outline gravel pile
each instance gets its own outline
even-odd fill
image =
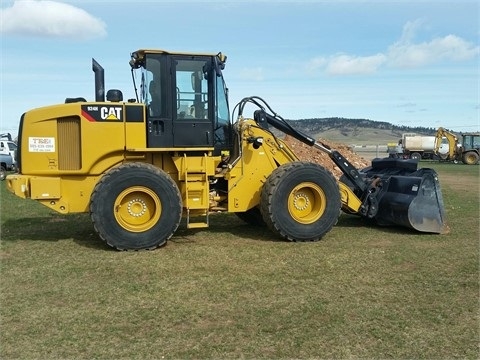
[[[292,137],[287,135],[284,139],[285,143],[290,147],[300,160],[313,162],[323,166],[330,171],[338,180],[342,174],[341,170],[336,166],[327,154],[319,150],[309,146],[299,141]],[[333,142],[323,139],[317,139],[317,141],[325,146],[337,151],[353,165],[358,169],[361,169],[370,166],[370,160],[365,159],[357,154],[347,145]]]

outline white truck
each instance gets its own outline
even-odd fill
[[[402,155],[404,158],[419,159],[434,159],[437,154],[435,152],[435,148],[436,136],[429,136],[419,135],[410,133],[406,133],[402,135],[402,139],[398,142],[401,144],[402,151]],[[442,143],[438,151],[438,154],[448,154],[449,148],[448,140],[447,142],[445,138],[445,142],[442,141]]]
[[[14,165],[7,169],[8,170],[14,170],[16,166],[16,155],[17,145],[12,139],[12,137],[10,133],[6,133],[4,134],[0,134],[0,154],[5,155],[10,155],[12,159]]]
[[[13,162],[12,158],[10,154],[4,154],[0,153],[0,181],[6,180],[5,179],[7,174],[7,170],[13,170],[14,168]]]

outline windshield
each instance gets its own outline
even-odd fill
[[[227,94],[228,94],[228,90],[224,81],[223,76],[217,76],[216,87],[216,107],[217,123],[215,129],[215,134],[216,142],[221,146],[228,145],[230,142],[229,136],[230,132],[230,117]]]

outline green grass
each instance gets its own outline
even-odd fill
[[[301,244],[278,241],[267,229],[250,227],[231,214],[212,215],[210,228],[199,231],[186,230],[184,223],[167,246],[151,252],[117,252],[104,245],[95,234],[87,214],[61,216],[32,201],[18,199],[6,191],[4,181],[1,185],[0,358],[5,359],[69,359],[276,358],[427,358],[432,359],[479,358],[479,166],[421,163],[436,168],[440,177],[450,233],[445,235],[420,234],[397,228],[379,228],[368,226],[357,217],[342,215],[337,226],[320,242]]]

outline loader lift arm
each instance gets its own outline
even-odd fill
[[[380,179],[376,178],[368,179],[361,175],[359,171],[339,152],[332,149],[300,131],[295,129],[280,116],[274,112],[270,106],[261,97],[252,96],[243,99],[237,106],[239,106],[239,116],[241,116],[244,108],[247,103],[251,103],[261,109],[254,111],[254,119],[259,126],[267,130],[269,125],[298,140],[307,145],[315,148],[327,154],[330,158],[340,169],[348,181],[345,183],[340,180],[339,184],[342,203],[342,208],[345,212],[357,214],[369,218],[374,218],[378,212],[378,202],[376,197],[382,185]]]
[[[246,103],[249,102],[253,103],[262,109],[254,111],[254,119],[258,125],[266,129],[268,128],[268,124],[290,136],[291,136],[305,144],[316,148],[328,154],[332,160],[341,170],[345,175],[353,184],[356,190],[363,194],[367,190],[367,186],[363,180],[358,170],[346,159],[337,151],[333,150],[309,136],[295,129],[286,122],[282,117],[275,113],[263,99],[253,96],[254,97],[245,98],[240,102],[239,115],[242,115],[243,109]],[[264,107],[265,105],[274,115],[267,113]]]
[[[328,154],[332,160],[348,178],[360,192],[364,192],[367,187],[363,181],[357,169],[337,151],[329,148],[323,144],[314,140],[314,139],[299,131],[294,129],[283,119],[269,114],[263,110],[257,110],[254,114],[254,119],[259,123],[266,122],[284,133],[293,137],[307,145],[314,147]]]
[[[337,150],[333,150],[303,133],[293,128],[282,118],[277,115],[273,116],[264,110],[256,110],[254,113],[254,118],[257,123],[262,124],[268,123],[277,129],[294,138],[327,154],[334,163],[338,166],[355,190],[353,192],[346,184],[339,182],[341,193],[343,208],[349,212],[358,213],[369,218],[373,218],[378,213],[378,205],[376,199],[373,195],[376,191],[376,187],[380,184],[379,181],[371,181],[370,185],[353,165]]]

